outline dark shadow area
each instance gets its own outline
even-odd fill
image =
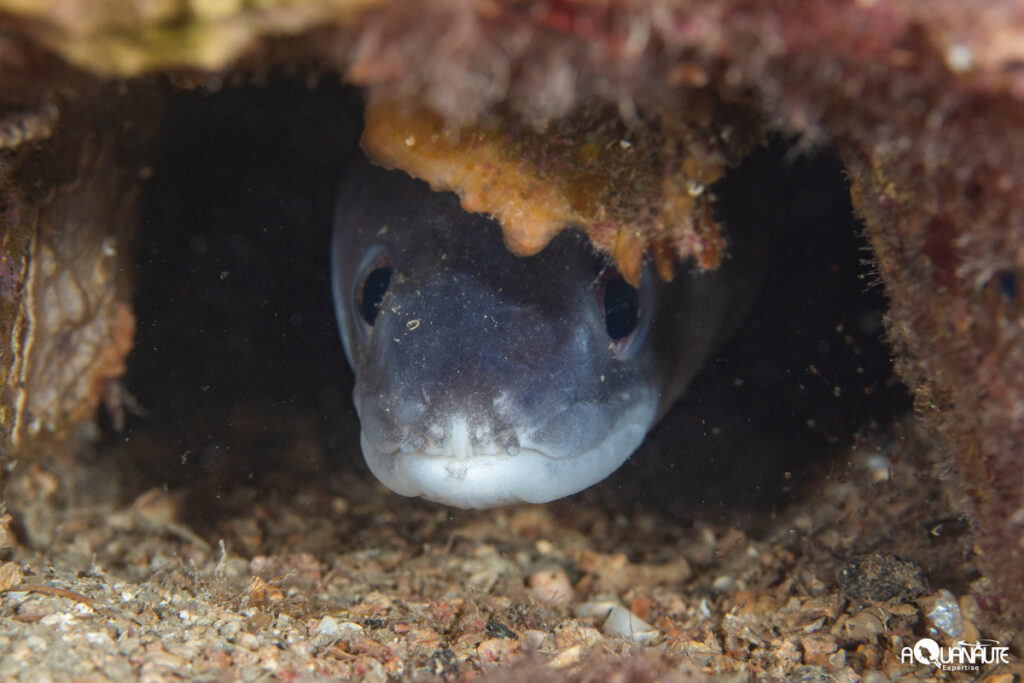
[[[130,359],[128,387],[146,413],[129,421],[134,487],[195,484],[206,494],[230,489],[236,482],[249,482],[278,465],[283,452],[300,461],[288,465],[297,472],[320,469],[322,462],[305,462],[292,448],[297,433],[357,435],[349,396],[352,381],[335,326],[329,280],[328,247],[333,206],[341,164],[357,144],[361,103],[360,96],[331,79],[312,89],[297,81],[232,89],[220,93],[178,92],[172,96],[163,131],[163,147],[145,192],[139,239],[135,309],[139,323],[136,346]]]
[[[188,487],[187,521],[201,532],[229,507],[243,506],[256,495],[332,490],[344,480],[350,497],[379,495],[358,451],[358,427],[350,399],[351,379],[334,322],[328,267],[331,215],[341,163],[356,146],[360,121],[360,96],[330,80],[311,90],[297,81],[215,92],[175,92],[165,122],[163,149],[146,190],[139,240],[136,306],[139,328],[126,385],[146,414],[130,417],[126,433],[112,436],[126,499],[154,486]],[[642,507],[668,513],[680,521],[735,516],[755,521],[801,492],[811,475],[831,466],[829,456],[850,443],[859,427],[899,415],[909,407],[901,385],[893,378],[880,324],[885,303],[879,286],[874,288],[840,164],[829,154],[794,155],[788,145],[778,141],[754,153],[715,189],[724,226],[753,221],[783,233],[773,271],[740,332],[702,373],[688,394],[619,473],[591,490],[557,505],[597,504],[629,512]]]
[[[779,232],[771,270],[740,329],[696,378],[687,394],[659,424],[634,456],[605,485],[602,495],[642,501],[684,519],[727,517],[755,524],[801,494],[813,498],[815,476],[846,466],[830,458],[849,449],[859,429],[872,423],[884,425],[911,409],[906,389],[894,375],[882,325],[886,302],[872,269],[868,245],[862,238],[840,162],[825,149],[799,154],[786,141],[776,139],[754,152],[716,186],[717,217],[727,229],[742,232],[752,225]]]

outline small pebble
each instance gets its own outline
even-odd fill
[[[715,592],[722,593],[726,592],[732,587],[734,580],[732,576],[726,575],[721,575],[714,580],[711,587]]]
[[[31,635],[26,638],[24,642],[31,650],[39,652],[47,650],[48,646],[46,640],[40,636],[36,635]]]
[[[260,645],[259,639],[254,635],[244,631],[237,639],[237,644],[245,649],[254,650],[258,649]]]
[[[88,643],[94,646],[107,648],[113,646],[113,642],[108,634],[105,632],[99,631],[101,632],[89,632],[85,634],[85,638]]]
[[[222,626],[220,627],[219,632],[222,637],[229,639],[234,639],[242,629],[242,621],[239,619],[233,619],[228,621]]]
[[[845,595],[855,603],[879,603],[892,601],[901,602],[914,599],[925,592],[924,572],[915,563],[903,560],[891,555],[879,554],[871,554],[853,558],[839,569],[836,574],[836,580]]]
[[[576,607],[575,612],[576,616],[583,618],[594,617],[605,618],[615,606],[622,605],[617,599],[599,599],[589,601],[581,604]]]
[[[0,565],[0,591],[7,591],[12,587],[21,583],[22,579],[22,573],[19,565],[12,562],[7,562]]]
[[[497,662],[507,660],[510,656],[519,651],[521,646],[516,640],[512,640],[505,638],[490,638],[481,642],[476,649],[476,656],[486,662]]]
[[[866,609],[861,611],[846,621],[843,626],[844,636],[849,639],[855,642],[867,642],[874,643],[879,635],[883,632],[883,625],[879,617],[870,610]]]
[[[609,613],[602,626],[602,630],[606,635],[627,638],[639,644],[648,643],[659,635],[659,631],[654,627],[638,617],[621,605],[616,605]]]
[[[346,620],[345,622],[338,622],[337,627],[339,635],[343,637],[357,635],[365,635],[365,630],[360,624]]]
[[[826,633],[817,633],[800,639],[800,643],[804,651],[804,660],[807,664],[819,666],[830,665],[830,656],[837,651],[837,645],[834,637]]]
[[[647,643],[657,637],[660,633],[657,629],[631,612],[616,600],[596,600],[580,605],[575,611],[580,618],[605,616],[601,628],[602,633],[608,636],[628,638],[634,642],[642,644]]]
[[[964,631],[964,621],[958,600],[951,592],[944,588],[934,594],[921,599],[918,603],[922,610],[929,625],[934,631],[953,638],[963,635]]]
[[[523,639],[525,647],[530,650],[537,650],[544,646],[549,639],[549,635],[547,632],[535,629],[531,629],[524,632]]]
[[[337,621],[329,616],[324,616],[320,621],[315,629],[315,633],[329,638],[337,637],[340,633]]]
[[[576,664],[582,658],[582,649],[580,645],[574,645],[559,653],[548,662],[548,666],[557,669],[565,668]]]
[[[540,601],[555,605],[569,605],[575,597],[575,592],[565,571],[560,568],[539,571],[530,575],[529,580],[530,592]]]

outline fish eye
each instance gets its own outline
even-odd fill
[[[377,257],[372,263],[367,273],[363,278],[357,294],[356,307],[365,323],[372,329],[380,312],[382,302],[390,286],[393,268],[389,254],[385,252]]]
[[[611,266],[606,266],[597,279],[596,288],[599,302],[603,315],[606,331],[617,355],[622,351],[639,325],[641,316],[640,296],[637,289],[625,281],[617,269]]]

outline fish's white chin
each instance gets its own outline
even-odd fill
[[[377,448],[362,432],[361,444],[364,457],[373,474],[390,489],[404,496],[417,496],[443,504],[461,508],[487,508],[518,503],[544,503],[576,493],[604,479],[618,468],[642,442],[653,416],[619,425],[595,448],[576,457],[559,457],[531,447],[523,447],[514,455],[493,452],[465,457],[419,451],[406,452]]]

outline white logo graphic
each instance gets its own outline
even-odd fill
[[[903,664],[919,663],[933,666],[938,669],[946,671],[978,671],[982,665],[1007,664],[1009,647],[1000,646],[998,641],[985,639],[972,643],[960,641],[953,647],[942,647],[932,638],[923,638],[912,647],[907,646],[901,650],[900,659]]]

